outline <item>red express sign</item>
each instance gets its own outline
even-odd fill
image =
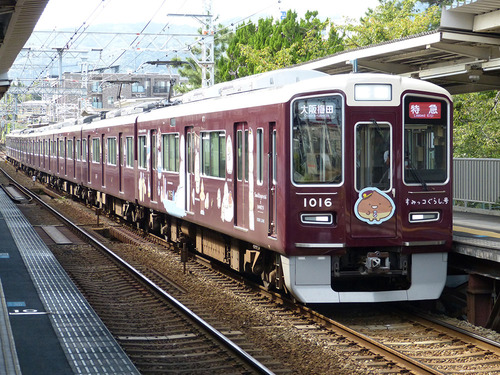
[[[441,102],[411,102],[409,105],[409,115],[410,119],[441,119]]]

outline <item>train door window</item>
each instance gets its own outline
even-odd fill
[[[273,130],[272,135],[272,161],[273,173],[272,180],[274,185],[276,185],[277,181],[277,135],[276,130]]]
[[[449,148],[448,123],[448,103],[443,100],[418,96],[407,96],[404,101],[405,105],[404,126],[404,182],[410,184],[420,184],[424,186],[428,183],[445,183],[448,178],[448,158],[450,147]]]
[[[100,138],[93,138],[92,141],[92,161],[95,163],[100,163],[101,159],[101,155]]]
[[[108,165],[116,166],[117,164],[117,139],[114,137],[107,139],[108,159]]]
[[[138,139],[138,167],[143,169],[147,169],[147,137],[145,136],[139,136]]]
[[[249,178],[249,130],[247,129],[245,129],[245,140],[244,138],[245,144],[245,149],[246,153],[245,158],[245,181],[248,182]]]
[[[87,159],[87,144],[86,139],[82,139],[82,161],[86,161]]]
[[[175,172],[179,171],[179,133],[174,133],[172,134],[166,134],[162,135],[162,145],[163,167],[163,171]]]
[[[294,100],[292,107],[293,122],[292,127],[292,179],[295,184],[339,184],[342,180],[343,108],[342,96],[338,95],[315,97]]]
[[[187,135],[187,140],[186,144],[187,152],[187,172],[190,173],[194,173],[194,165],[193,167],[194,161],[194,156],[193,158],[194,152],[194,133],[192,132],[188,132]]]
[[[151,144],[151,171],[153,171],[157,170],[158,157],[158,153],[157,140],[156,130],[151,130],[150,138]]]
[[[243,179],[243,134],[242,130],[238,130],[237,133],[237,177],[238,181],[242,181]]]
[[[126,167],[133,168],[134,166],[134,146],[133,137],[126,137]]]
[[[360,123],[356,125],[355,153],[356,159],[356,189],[359,191],[366,187],[376,187],[383,191],[388,191],[391,186],[391,179],[392,175],[391,170],[391,129],[389,124],[373,122],[367,123]]]
[[[213,132],[201,132],[202,146],[202,170],[204,175],[208,176],[225,178],[226,162],[226,136],[224,131],[215,131]]]
[[[63,139],[59,139],[59,156],[60,158],[64,158],[65,156],[65,143]]]
[[[257,184],[261,185],[263,184],[264,164],[264,141],[263,130],[264,129],[261,128],[257,129],[256,149],[257,159],[256,157],[257,167]]]

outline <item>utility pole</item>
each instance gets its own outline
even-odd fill
[[[206,16],[203,29],[202,46],[202,59],[200,62],[202,69],[202,88],[209,87],[214,85],[214,78],[215,74],[214,69],[215,64],[214,59],[214,31],[211,12],[212,4],[212,0],[204,0],[204,13]]]
[[[168,14],[168,16],[172,16],[191,17],[195,18],[202,23],[202,37],[200,38],[200,42],[202,50],[202,56],[200,61],[190,52],[195,61],[202,68],[202,75],[201,79],[202,83],[202,89],[214,85],[215,72],[214,49],[214,37],[213,18],[211,14],[212,0],[203,0],[204,10],[204,14]]]

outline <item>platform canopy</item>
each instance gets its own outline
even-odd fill
[[[500,89],[500,0],[465,0],[443,10],[441,25],[438,30],[384,43],[342,52],[323,58],[301,64],[300,68],[312,69],[332,74],[348,73],[356,70],[360,72],[380,72],[412,77],[433,82],[447,89],[450,93],[455,94]]]
[[[49,0],[0,0],[0,99],[10,86],[10,81],[8,78],[8,72],[17,56],[30,36],[48,1]]]

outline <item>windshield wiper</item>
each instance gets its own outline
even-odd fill
[[[408,162],[408,166],[411,173],[415,180],[419,182],[425,191],[427,191],[429,190],[427,185],[424,179],[418,170],[414,167],[411,159],[408,153],[405,160]]]

